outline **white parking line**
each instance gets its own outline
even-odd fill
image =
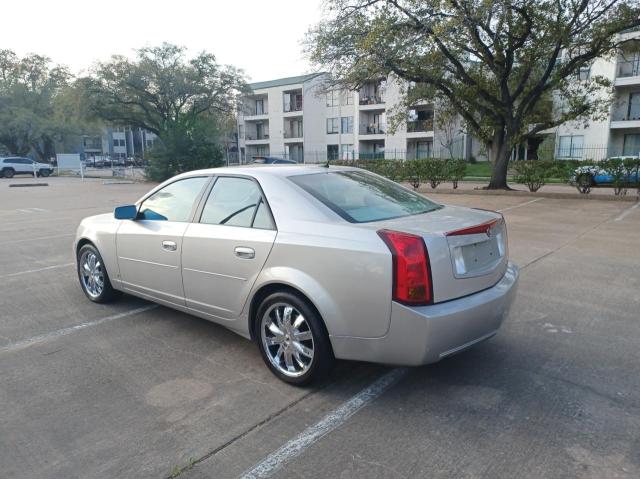
[[[524,206],[540,201],[541,201],[545,198],[538,198],[520,204],[497,210],[499,212],[503,212],[518,208]]]
[[[40,240],[51,239],[76,236],[74,234],[70,233],[71,234],[54,235],[41,237],[29,238],[15,240],[0,242],[0,245],[12,244],[25,242],[28,241],[36,241]]]
[[[632,211],[639,207],[640,206],[640,202],[636,202],[634,205],[624,210],[619,216],[615,218],[615,221],[621,221],[627,216],[632,213]]]
[[[299,435],[285,444],[251,469],[239,476],[243,479],[255,479],[268,477],[284,464],[300,454],[314,443],[343,424],[354,414],[377,398],[385,391],[407,374],[408,368],[395,368],[381,377],[330,413],[317,423],[309,427]]]
[[[1,275],[0,274],[0,278],[6,278],[24,275],[27,274],[40,272],[55,269],[66,267],[74,266],[76,264],[72,262],[70,263],[60,264],[34,269],[17,272]]]
[[[43,342],[70,334],[77,331],[101,324],[107,322],[141,313],[157,308],[158,304],[153,304],[128,311],[96,320],[83,323],[43,334],[20,340],[15,342],[0,346],[0,353],[13,351],[27,347],[37,343]]]

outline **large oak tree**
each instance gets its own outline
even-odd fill
[[[636,0],[326,0],[324,19],[309,31],[306,42],[311,58],[321,67],[331,72],[336,80],[351,88],[357,88],[369,80],[392,75],[417,85],[407,91],[406,105],[419,100],[443,101],[462,117],[466,129],[487,146],[493,166],[489,188],[507,188],[507,167],[513,147],[545,130],[571,120],[587,120],[602,115],[610,101],[607,91],[611,84],[604,78],[582,75],[597,58],[613,54],[624,39],[618,32],[640,25],[640,8]]]

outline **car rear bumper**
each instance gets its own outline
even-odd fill
[[[516,293],[519,273],[518,268],[513,263],[509,263],[505,274],[497,284],[486,290],[461,298],[429,306],[411,307],[394,302],[392,306],[390,327],[388,333],[381,338],[330,337],[336,358],[411,366],[432,363],[468,348],[495,335],[508,312]]]

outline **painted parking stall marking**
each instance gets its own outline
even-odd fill
[[[408,368],[395,368],[382,376],[367,387],[362,390],[329,414],[275,451],[258,464],[241,475],[241,479],[257,479],[269,477],[283,465],[303,452],[316,442],[346,422],[350,417],[369,404],[397,382],[407,375]]]
[[[9,352],[25,348],[35,344],[44,342],[70,334],[81,330],[108,322],[142,313],[158,308],[158,304],[152,304],[99,319],[82,323],[50,332],[13,342],[0,347],[0,353]]]

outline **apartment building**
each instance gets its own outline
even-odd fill
[[[441,154],[443,141],[435,143],[434,106],[424,102],[407,109],[407,119],[393,132],[388,128],[387,115],[392,115],[402,99],[402,90],[406,85],[392,79],[382,79],[365,84],[358,92],[327,88],[327,74],[320,73],[249,84],[252,92],[244,98],[238,116],[238,129],[241,161],[248,162],[257,156],[274,156],[288,158],[301,162],[322,162],[328,159],[368,158],[372,159],[385,158],[389,159],[420,158]],[[466,143],[464,135],[457,131],[455,140],[459,146],[455,157],[470,153],[464,150]]]
[[[118,127],[107,127],[100,135],[86,135],[82,136],[80,143],[73,148],[73,152],[81,154],[82,157],[86,159],[94,157],[108,157],[114,159],[124,159],[130,157],[145,158],[145,152],[151,148],[158,137],[153,133],[140,128]]]
[[[600,75],[610,80],[613,86],[613,99],[608,116],[602,120],[590,122],[586,127],[579,122],[568,122],[546,133],[553,136],[556,158],[600,160],[612,156],[640,156],[640,29],[635,29],[621,34],[621,39],[625,42],[616,56],[597,59],[591,66],[579,72],[577,81],[586,79],[591,75]]]

